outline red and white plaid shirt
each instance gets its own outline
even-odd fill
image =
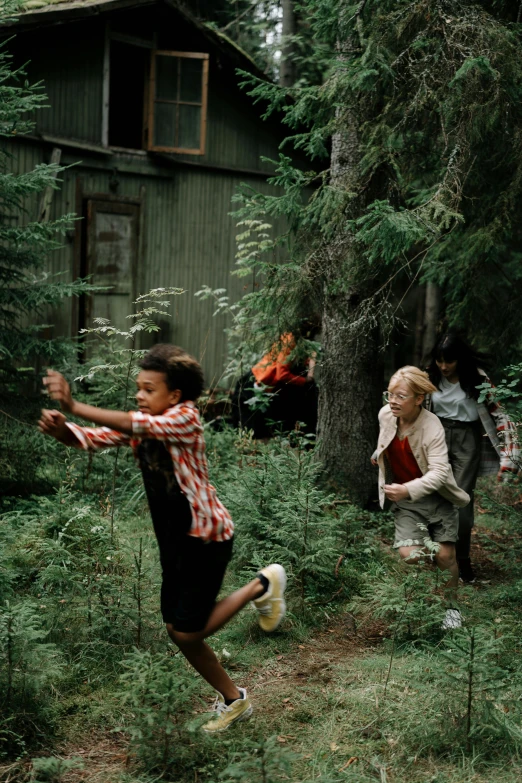
[[[129,412],[132,420],[132,435],[128,435],[106,427],[83,427],[70,423],[66,424],[77,438],[80,447],[86,450],[95,450],[115,446],[130,445],[136,458],[141,439],[156,439],[162,441],[171,455],[174,473],[180,488],[186,496],[191,508],[192,522],[189,535],[208,541],[224,541],[230,539],[233,535],[234,526],[229,513],[217,497],[215,489],[209,481],[202,424],[195,404],[190,401],[184,401],[168,409],[162,415],[151,415],[140,412]]]

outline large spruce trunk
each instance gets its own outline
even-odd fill
[[[354,502],[366,506],[377,498],[377,472],[369,460],[377,445],[378,429],[378,412],[381,405],[383,384],[382,356],[379,350],[379,333],[374,321],[361,317],[361,302],[372,295],[371,284],[359,282],[364,276],[355,273],[365,261],[357,256],[360,251],[348,230],[343,230],[332,241],[324,252],[323,329],[323,350],[319,404],[319,455],[324,465],[327,477],[339,489],[345,491]],[[357,195],[350,200],[348,218],[354,218],[361,214],[365,201],[359,176],[360,156],[356,122],[353,113],[342,109],[344,130],[332,138],[331,169],[331,185]]]
[[[279,80],[280,85],[286,87],[292,87],[296,79],[296,66],[293,59],[294,55],[294,44],[292,38],[296,33],[296,18],[293,0],[282,0],[282,46],[280,67]]]
[[[327,296],[323,312],[323,335],[324,357],[321,369],[318,434],[320,441],[320,456],[328,477],[337,488],[344,490],[353,501],[364,506],[377,499],[377,471],[370,463],[370,458],[377,445],[378,428],[377,417],[381,403],[383,382],[381,359],[378,350],[378,336],[373,328],[350,341],[345,335],[356,309],[354,301],[357,297],[356,293],[342,296]]]

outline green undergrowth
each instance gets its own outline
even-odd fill
[[[459,606],[466,621],[463,629],[444,634],[440,625],[447,607],[440,574],[431,567],[402,569],[391,549],[392,521],[387,515],[363,512],[321,487],[314,452],[300,437],[258,445],[246,434],[208,432],[208,450],[212,479],[236,523],[235,553],[223,587],[223,595],[237,588],[271,560],[281,562],[289,573],[288,614],[277,633],[266,636],[259,628],[250,606],[208,641],[234,680],[249,690],[255,708],[252,718],[217,738],[200,733],[213,697],[168,639],[158,614],[160,573],[156,547],[139,472],[125,451],[119,456],[116,474],[114,452],[89,457],[71,450],[54,451],[52,470],[59,479],[51,495],[3,498],[0,533],[0,781],[76,781],[84,774],[74,750],[99,741],[114,742],[119,767],[96,766],[91,778],[102,783],[145,783],[160,778],[179,782],[352,780],[450,783],[518,780],[522,771],[522,678],[519,647],[522,588],[522,549],[515,491],[501,495],[486,485],[479,497],[479,530],[474,542],[481,581],[460,591]]]

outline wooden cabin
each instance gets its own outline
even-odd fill
[[[66,280],[89,275],[95,284],[111,287],[104,292],[68,302],[51,317],[54,335],[72,335],[102,316],[123,327],[136,295],[157,287],[178,286],[186,292],[173,300],[173,317],[162,323],[161,340],[181,344],[202,361],[208,385],[218,384],[226,353],[225,316],[212,317],[213,305],[193,296],[203,285],[226,289],[235,301],[254,284],[251,280],[232,277],[236,248],[231,199],[241,182],[270,193],[266,180],[272,169],[261,157],[275,159],[284,133],[277,121],[263,122],[261,111],[238,86],[237,68],[261,75],[252,60],[225,37],[192,16],[189,5],[169,0],[28,0],[15,22],[2,22],[1,36],[16,35],[9,47],[17,63],[29,61],[28,71],[31,82],[43,80],[49,106],[37,112],[35,132],[13,141],[13,169],[21,172],[52,159],[68,166],[61,187],[43,207],[41,200],[30,206],[30,218],[43,209],[40,219],[51,219],[72,211],[81,216],[64,245],[49,261],[49,272],[64,272]]]

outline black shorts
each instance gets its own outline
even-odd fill
[[[200,539],[186,535],[176,542],[175,551],[167,554],[162,552],[162,562],[163,578],[161,588],[161,610],[164,622],[170,624],[178,631],[188,633],[201,631],[205,626],[216,602],[228,564],[232,555],[233,539],[222,542],[204,542]]]
[[[172,491],[167,499],[162,494],[148,493],[149,505],[159,549],[162,572],[161,599],[161,610],[164,622],[173,626],[175,630],[187,633],[199,632],[204,628],[213,609],[232,553],[233,539],[222,542],[205,542],[201,539],[188,535],[192,522],[192,514],[187,498],[180,492]]]

